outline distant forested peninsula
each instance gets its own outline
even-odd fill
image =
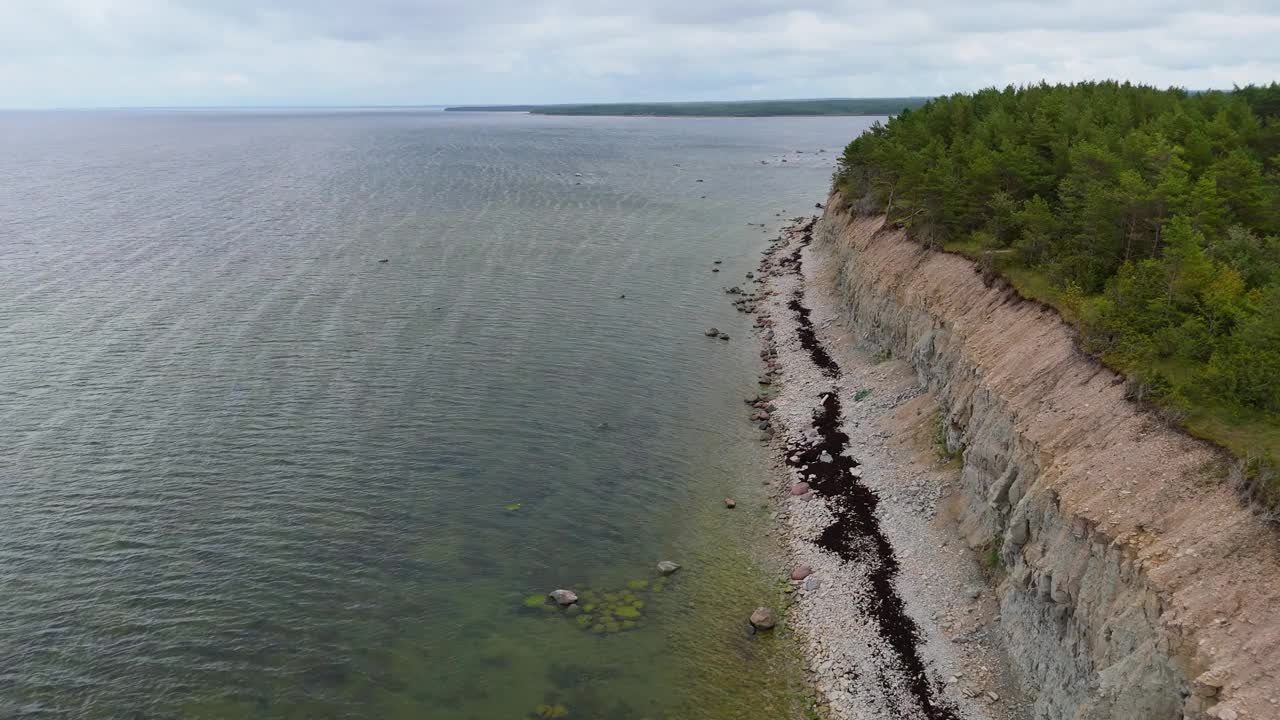
[[[863,212],[882,213],[921,242],[973,257],[990,277],[1005,276],[1023,294],[1054,305],[1079,330],[1083,347],[1129,377],[1133,398],[1151,401],[1194,432],[1265,464],[1280,458],[1280,85],[1194,93],[1108,82],[998,89],[940,98],[879,125],[849,144],[840,162],[835,186]],[[1272,472],[1258,487],[1272,506],[1280,507],[1280,479]]]
[[[444,108],[449,112],[522,112],[545,115],[700,117],[743,117],[864,115],[896,115],[907,109],[919,108],[930,99],[925,97],[900,97],[896,98],[866,98],[709,102],[618,103],[584,104],[458,106]]]

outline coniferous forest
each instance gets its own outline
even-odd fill
[[[1078,328],[1085,349],[1128,376],[1132,397],[1153,403],[1167,416],[1246,457],[1261,459],[1280,449],[1280,85],[1198,93],[1107,82],[997,89],[939,98],[877,126],[847,145],[834,181],[856,209],[885,213],[917,240],[974,258],[993,276],[1002,274],[1024,295],[1050,303]]]

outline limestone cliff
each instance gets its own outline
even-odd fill
[[[1000,586],[1001,626],[1007,638],[1011,663],[1034,702],[1034,717],[1055,719],[1280,718],[1280,534],[1244,509],[1221,478],[1222,458],[1212,447],[1167,427],[1124,397],[1123,379],[1077,350],[1072,329],[1050,309],[1022,299],[1001,284],[988,285],[967,259],[923,248],[879,217],[858,216],[835,194],[816,228],[815,241],[836,263],[837,288],[849,323],[863,339],[907,359],[944,408],[946,443],[963,454],[961,527],[971,547],[995,545],[1006,571]]]

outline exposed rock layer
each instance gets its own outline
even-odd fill
[[[1242,507],[1220,477],[1221,457],[1212,447],[1166,427],[1125,398],[1122,379],[1077,350],[1071,329],[1051,310],[1024,300],[998,283],[989,287],[967,259],[925,249],[877,217],[855,216],[836,193],[815,229],[815,242],[832,257],[847,321],[864,340],[908,361],[944,409],[940,431],[949,449],[963,452],[961,526],[970,546],[994,548],[1008,573],[1000,588],[1002,625],[1012,663],[1033,698],[1036,718],[1280,718],[1280,681],[1272,674],[1280,665],[1280,535]]]

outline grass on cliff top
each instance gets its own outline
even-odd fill
[[[1280,458],[1280,427],[1264,413],[1213,401],[1212,397],[1199,397],[1181,416],[1173,419],[1175,423],[1194,436],[1211,442],[1230,451],[1236,458],[1247,459],[1269,455],[1273,458]],[[1062,291],[1048,274],[1014,263],[1011,254],[995,253],[991,258],[995,272],[1005,279],[1022,297],[1052,306],[1072,327],[1078,327],[1079,319],[1065,303]],[[973,241],[957,241],[942,244],[943,251],[960,255],[980,264],[984,261],[984,251],[980,243]],[[1196,368],[1180,365],[1172,360],[1161,364],[1160,370],[1174,379],[1193,374]],[[1269,495],[1280,500],[1280,487],[1271,487]],[[1112,367],[1119,373],[1123,369]]]

